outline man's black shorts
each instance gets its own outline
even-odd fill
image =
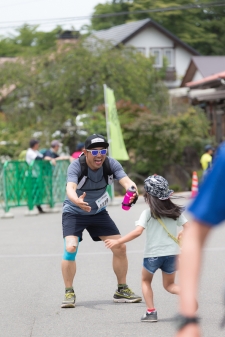
[[[69,236],[71,235],[79,237],[82,242],[82,234],[85,228],[94,241],[102,241],[98,236],[103,236],[120,235],[120,233],[114,222],[110,217],[107,211],[105,210],[93,215],[85,215],[75,214],[67,212],[62,214],[63,237]]]

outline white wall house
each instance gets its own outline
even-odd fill
[[[163,57],[167,58],[168,66],[165,82],[169,88],[175,88],[180,86],[182,78],[183,78],[190,63],[192,56],[200,54],[156,22],[150,19],[146,19],[113,27],[106,30],[96,31],[93,35],[97,38],[109,41],[115,46],[122,44],[135,47],[140,52],[147,57],[151,55],[155,56],[155,67],[158,68],[162,67],[163,63]]]
[[[181,87],[185,87],[187,83],[192,82],[198,81],[209,76],[225,71],[225,56],[193,56],[191,60],[186,72],[186,73],[183,78],[181,85]]]

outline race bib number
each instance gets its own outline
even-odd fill
[[[98,207],[98,209],[96,213],[98,213],[106,208],[110,200],[110,197],[108,193],[109,192],[105,192],[100,198],[95,201]]]

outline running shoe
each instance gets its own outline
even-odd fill
[[[121,303],[132,303],[141,302],[143,298],[133,293],[131,289],[127,287],[119,288],[116,291],[113,297],[114,302]]]
[[[146,312],[141,318],[141,322],[157,322],[158,318],[157,320],[157,311],[155,311],[150,313]]]
[[[75,294],[73,290],[68,290],[65,292],[65,296],[61,306],[61,308],[75,308],[75,304],[76,298]]]

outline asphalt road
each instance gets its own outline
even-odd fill
[[[77,304],[75,309],[61,309],[60,305],[64,294],[64,287],[61,275],[60,267],[63,245],[61,234],[61,214],[46,214],[30,217],[23,216],[24,209],[15,209],[15,219],[0,219],[0,337],[7,337],[105,337],[134,336],[171,337],[175,334],[172,320],[177,311],[177,297],[166,292],[162,287],[160,270],[156,273],[153,283],[154,296],[159,319],[158,323],[140,323],[140,317],[146,311],[144,302],[136,304],[119,304],[113,303],[112,299],[116,286],[116,280],[111,265],[111,253],[105,249],[103,243],[94,243],[85,232],[84,240],[80,245],[77,257],[77,274],[74,286],[77,297]],[[204,337],[221,337],[225,335],[225,330],[220,330],[219,324],[225,309],[223,305],[223,299],[225,284],[224,256],[225,250],[225,226],[221,226],[212,233],[204,254],[204,265],[202,269],[200,286],[199,309]],[[127,244],[129,264],[128,284],[137,294],[141,294],[141,275],[143,248],[145,239],[144,235]],[[137,204],[128,212],[123,211],[120,205],[108,207],[108,211],[120,229],[123,235],[132,229],[141,212],[146,206],[140,198]],[[186,198],[177,202],[187,203]]]

